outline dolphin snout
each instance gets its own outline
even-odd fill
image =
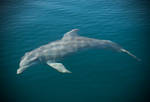
[[[17,74],[21,74],[23,72],[20,67],[19,69],[18,67]]]
[[[17,70],[17,74],[21,74],[28,66],[21,66],[23,67],[19,67]]]
[[[17,74],[21,74],[22,73],[20,69],[18,69],[17,72]]]

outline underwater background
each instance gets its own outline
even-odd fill
[[[0,45],[1,43],[0,52],[0,102],[144,102],[148,101],[150,89],[150,67],[149,60],[150,56],[149,52],[150,16],[150,2],[147,0],[0,0]],[[62,74],[51,68],[45,64],[36,65],[29,68],[21,74],[17,76],[16,71],[19,66],[19,62],[24,53],[32,50],[40,46],[59,39],[67,32],[75,28],[80,29],[79,35],[94,38],[111,40],[119,44],[126,49],[143,60],[139,62],[126,54],[107,50],[91,50],[77,53],[62,60],[62,63],[73,73],[69,74]]]

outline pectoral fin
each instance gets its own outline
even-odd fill
[[[47,64],[58,71],[62,73],[72,73],[70,71],[66,69],[62,63],[53,63],[48,61]]]

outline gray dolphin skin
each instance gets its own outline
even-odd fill
[[[17,74],[19,74],[23,72],[24,70],[33,65],[38,63],[39,62],[43,62],[50,66],[51,67],[62,73],[70,73],[72,72],[67,69],[66,70],[65,66],[61,63],[56,62],[61,59],[63,57],[72,53],[74,53],[83,49],[95,48],[100,49],[105,49],[107,48],[112,49],[118,52],[122,52],[126,53],[134,58],[139,61],[141,60],[134,55],[117,44],[109,40],[101,40],[90,38],[79,36],[77,33],[78,29],[74,29],[70,31],[64,34],[64,35],[62,38],[62,39],[55,41],[39,47],[29,52],[25,53],[25,54],[22,58],[19,65],[19,69],[17,70]]]

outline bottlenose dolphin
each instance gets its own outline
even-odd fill
[[[78,29],[74,29],[70,31],[64,34],[64,35],[62,38],[62,39],[55,41],[39,47],[40,48],[36,48],[36,49],[26,53],[25,54],[22,58],[19,65],[19,69],[17,70],[17,74],[19,74],[23,72],[24,70],[32,65],[36,64],[38,62],[42,62],[46,63],[51,67],[62,73],[71,73],[71,70],[70,72],[67,68],[66,70],[65,66],[61,63],[56,62],[59,61],[57,60],[67,55],[83,49],[88,48],[99,48],[97,49],[109,48],[119,52],[123,52],[126,53],[134,58],[139,61],[141,60],[134,55],[117,44],[109,40],[101,40],[90,38],[79,36],[77,33]]]

